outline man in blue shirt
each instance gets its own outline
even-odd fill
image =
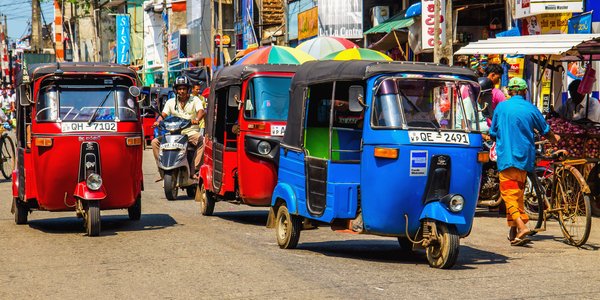
[[[514,77],[510,81],[508,87],[512,97],[507,101],[499,103],[494,112],[492,124],[490,130],[490,136],[496,140],[497,163],[500,174],[500,191],[506,206],[508,226],[510,227],[509,236],[512,245],[523,245],[530,241],[525,237],[531,232],[526,225],[528,217],[524,210],[524,190],[527,172],[533,172],[535,165],[535,132],[546,137],[551,143],[555,143],[561,138],[552,132],[540,111],[524,98],[527,93],[527,84],[523,79]]]

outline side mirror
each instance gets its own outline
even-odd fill
[[[349,87],[349,110],[352,112],[360,112],[367,106],[364,102],[364,90],[362,86],[356,85],[354,85]]]
[[[20,105],[23,106],[28,106],[32,103],[29,91],[23,84],[16,89],[16,97],[18,100]]]
[[[229,86],[228,97],[228,106],[231,107],[237,107],[239,102],[240,102],[240,96],[241,90],[239,86],[231,86],[230,88]]]
[[[141,92],[140,88],[136,86],[130,86],[129,88],[129,92],[131,96],[136,97],[140,96]]]

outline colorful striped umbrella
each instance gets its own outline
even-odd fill
[[[248,54],[235,63],[237,65],[244,64],[242,65],[253,64],[301,64],[307,61],[315,60],[315,58],[304,52],[293,48],[282,46],[267,46],[269,47],[260,48]]]
[[[357,48],[358,46],[352,42],[346,39],[338,37],[319,37],[303,42],[295,48],[305,52],[309,54],[318,59],[321,59],[326,56],[334,52],[340,51],[346,49]]]
[[[368,60],[389,61],[393,61],[390,57],[378,51],[362,48],[353,48],[332,53],[323,58],[323,60]]]

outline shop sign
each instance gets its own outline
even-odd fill
[[[560,1],[552,0],[514,0],[515,2],[513,13],[514,18],[520,19],[525,17],[547,13],[557,14],[558,13],[566,13],[583,12],[583,0],[564,0]]]
[[[350,0],[318,0],[318,19],[320,23],[319,26],[319,36],[332,36],[353,39],[363,38],[363,5],[362,1]]]
[[[169,62],[180,59],[179,58],[180,40],[180,35],[179,31],[178,31],[171,33],[168,43],[168,47],[167,58]]]
[[[242,0],[242,23],[243,49],[247,49],[250,44],[256,43],[254,36],[253,25],[253,14],[254,0]]]
[[[514,77],[523,78],[524,72],[524,57],[521,55],[506,55],[504,60],[508,63],[509,67],[508,74],[509,80],[513,78]]]
[[[318,7],[315,7],[298,14],[298,40],[302,40],[310,38],[319,35],[318,24]]]
[[[584,14],[571,18],[568,22],[568,33],[571,34],[590,33],[592,32],[591,27],[592,29],[592,13],[586,13],[588,14]]]
[[[130,65],[130,58],[129,54],[130,48],[130,19],[129,15],[117,15],[116,18],[116,63],[126,65]]]
[[[572,13],[563,13],[561,14],[545,14],[534,16],[527,17],[522,20],[522,26],[521,31],[522,35],[556,34],[562,34],[568,32],[569,25],[569,20],[572,16]]]
[[[434,49],[434,42],[436,33],[434,28],[435,22],[435,0],[422,0],[421,16],[422,38],[422,49]],[[445,42],[446,36],[446,28],[445,17],[446,11],[445,0],[439,0],[440,7],[439,20],[439,29],[437,33],[440,36],[439,41],[439,45],[441,45]]]

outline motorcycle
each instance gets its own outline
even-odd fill
[[[159,123],[159,129],[167,131],[167,133],[159,138],[160,143],[159,152],[159,171],[164,180],[164,190],[166,198],[171,201],[177,198],[179,189],[185,189],[188,197],[195,197],[197,181],[193,179],[194,171],[194,157],[197,147],[189,143],[188,136],[182,133],[183,130],[191,126],[191,121],[177,117],[169,116]]]
[[[478,202],[478,206],[483,207],[490,207],[494,208],[499,206],[502,202],[500,195],[499,180],[499,174],[495,160],[490,159],[489,161],[483,164],[483,168],[482,172],[480,189]],[[483,145],[483,150],[492,153],[493,141],[486,141],[482,143]]]

